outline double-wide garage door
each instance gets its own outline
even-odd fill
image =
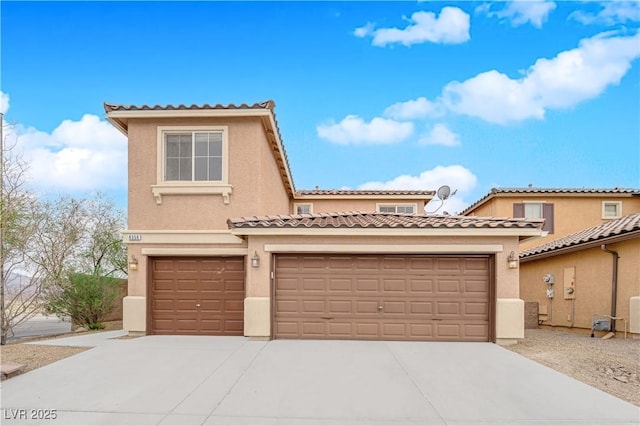
[[[487,341],[491,339],[491,278],[489,257],[350,255],[281,254],[276,256],[275,279],[275,338],[417,340],[462,341]]]
[[[150,300],[148,325],[150,334],[193,335],[243,335],[244,298],[245,294],[244,283],[244,257],[206,257],[202,258],[182,257],[151,258]]]

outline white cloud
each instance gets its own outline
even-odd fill
[[[457,191],[457,193],[448,199],[438,213],[445,211],[452,213],[456,213],[461,211],[469,204],[463,200],[464,196],[474,189],[477,183],[477,178],[471,171],[460,165],[453,165],[451,166],[438,166],[430,170],[426,170],[417,176],[407,175],[402,175],[385,182],[379,182],[375,181],[365,183],[359,186],[358,189],[384,189],[389,190],[394,189],[417,190],[436,190],[443,185],[449,185],[452,191]],[[435,210],[441,203],[438,201],[434,201],[427,206],[427,212]]]
[[[416,99],[403,102],[398,102],[386,108],[383,115],[399,120],[411,120],[415,119],[441,115],[441,109],[438,104],[430,101],[424,97],[420,97]]]
[[[557,7],[554,1],[536,0],[528,0],[526,1],[510,1],[503,3],[499,3],[505,5],[503,9],[496,11],[491,11],[492,6],[497,3],[486,3],[479,6],[475,9],[475,13],[485,13],[490,17],[495,17],[508,20],[515,27],[529,23],[537,28],[541,28],[543,24],[547,19],[549,14]]]
[[[460,136],[454,132],[449,129],[445,124],[439,123],[434,125],[431,130],[420,138],[419,143],[429,145],[439,145],[451,147],[460,145]]]
[[[410,136],[413,132],[413,123],[407,122],[399,122],[394,120],[377,117],[367,123],[361,118],[355,115],[348,115],[339,123],[331,122],[327,124],[317,125],[317,132],[319,137],[339,144],[389,144],[399,142]]]
[[[573,19],[586,25],[592,24],[615,25],[620,23],[635,22],[640,21],[640,2],[636,1],[612,1],[599,3],[602,9],[596,14],[578,10],[569,15],[569,19]]]
[[[6,114],[9,108],[9,104],[10,98],[9,100],[9,95],[1,91],[0,92],[0,113],[5,114]]]
[[[610,85],[619,83],[631,66],[631,62],[640,56],[640,32],[632,36],[613,36],[609,34],[603,34],[581,41],[578,48],[562,52],[552,59],[539,58],[519,79],[512,79],[506,75],[495,70],[482,73],[463,82],[451,82],[444,88],[440,101],[453,112],[478,117],[487,121],[501,124],[531,118],[543,119],[546,110],[572,107],[583,101],[597,97]]]
[[[405,18],[409,23],[404,29],[392,28],[385,28],[375,29],[374,25],[370,23],[355,30],[354,35],[358,37],[373,36],[372,45],[377,46],[385,46],[389,44],[398,43],[408,46],[426,42],[452,44],[464,43],[470,39],[469,31],[470,25],[470,18],[468,14],[456,7],[443,7],[438,18],[434,12],[419,11],[412,14],[410,19]]]
[[[112,126],[95,115],[86,114],[79,121],[65,120],[49,134],[38,130],[32,127],[26,128],[20,125],[15,126],[13,130],[17,138],[17,147],[29,164],[29,174],[32,184],[36,189],[44,191],[82,191],[100,189],[114,189],[126,187],[127,177],[127,142],[125,137]]]

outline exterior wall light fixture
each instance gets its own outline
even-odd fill
[[[251,261],[251,266],[254,268],[258,268],[260,265],[260,258],[257,253],[257,251],[256,250],[254,256],[252,256]]]
[[[137,258],[133,255],[132,255],[130,260],[128,264],[129,269],[135,271],[138,269],[138,262]]]
[[[508,260],[508,265],[509,269],[517,269],[519,264],[519,262],[518,258],[515,254],[514,251],[511,251],[511,252],[507,260]]]

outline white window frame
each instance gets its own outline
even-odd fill
[[[308,214],[306,213],[298,213],[298,207],[308,207],[309,209],[308,215],[309,214],[313,214],[313,204],[311,203],[294,203],[293,206],[293,214]]]
[[[406,203],[397,204],[399,203],[376,203],[376,212],[381,213],[381,208],[384,207],[388,208],[389,207],[394,207],[394,211],[397,215],[398,211],[398,208],[400,207],[407,208],[405,207],[410,207],[414,210],[413,211],[412,213],[402,213],[405,214],[416,214],[417,212],[417,204],[415,203],[411,204],[411,203],[404,204]]]
[[[544,206],[545,202],[537,201],[523,201],[524,207],[524,209],[523,214],[525,218],[530,219],[544,219]],[[527,205],[539,205],[540,211],[540,215],[537,217],[528,217],[526,214],[527,209]]]
[[[162,204],[162,195],[205,195],[218,194],[222,196],[225,204],[229,204],[229,196],[232,192],[232,187],[229,183],[229,145],[228,141],[229,133],[228,126],[157,126],[157,160],[156,167],[157,173],[156,184],[151,186],[153,194],[157,204]],[[218,181],[165,181],[165,150],[164,135],[167,133],[178,133],[181,132],[222,132],[222,179]]]
[[[602,201],[602,219],[616,219],[621,217],[622,215],[622,201]],[[606,206],[609,205],[615,205],[616,207],[616,215],[612,216],[606,214]]]

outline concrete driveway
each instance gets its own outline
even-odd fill
[[[172,336],[150,336],[127,340],[105,339],[119,334],[111,332],[84,342],[98,347],[2,383],[2,424],[384,424],[630,424],[637,425],[640,420],[639,408],[493,344],[339,341],[251,341],[245,338]],[[66,344],[83,345],[81,336],[66,340]]]

